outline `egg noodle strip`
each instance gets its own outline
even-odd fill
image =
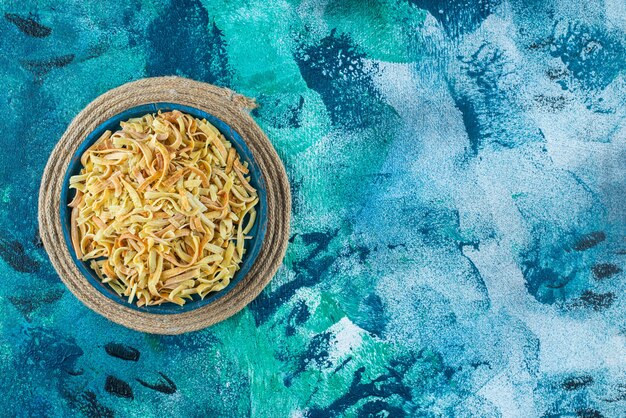
[[[242,163],[236,151],[218,130],[208,122],[177,111],[150,114],[121,123],[121,129],[115,132],[106,131],[81,157],[83,167],[80,174],[70,177],[70,187],[76,189],[76,195],[71,204],[71,241],[78,258],[88,261],[100,279],[120,295],[140,306],[161,304],[170,302],[182,305],[196,295],[202,298],[226,287],[240,266],[245,251],[244,242],[256,219],[257,191],[250,185],[247,162]]]

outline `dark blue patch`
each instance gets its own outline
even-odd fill
[[[556,302],[563,302],[578,296],[588,285],[585,279],[589,275],[578,275],[579,272],[588,271],[588,258],[571,250],[581,251],[596,246],[600,239],[604,239],[604,234],[592,233],[577,239],[571,237],[579,235],[575,233],[567,234],[562,232],[556,240],[551,233],[537,228],[533,233],[534,239],[531,248],[521,254],[520,264],[525,281],[526,287],[531,295],[541,303],[552,304]]]
[[[589,280],[590,275],[586,274],[592,267],[595,256],[593,252],[588,252],[606,239],[605,233],[601,231],[592,232],[582,235],[575,232],[566,233],[560,232],[558,237],[544,229],[537,229],[533,231],[534,240],[531,249],[522,253],[520,263],[528,291],[540,302],[550,304],[557,302],[568,302],[561,307],[586,307],[601,310],[604,303],[612,303],[609,296],[601,300],[593,297],[594,293],[588,290],[591,284]],[[580,293],[584,292],[581,300]]]
[[[594,276],[597,280],[601,280],[609,278],[613,276],[622,272],[622,269],[614,264],[610,263],[598,263],[592,267],[592,272]]]
[[[462,119],[466,129],[469,141],[468,155],[475,156],[486,143],[498,145],[504,148],[512,148],[530,142],[545,142],[545,138],[535,124],[527,121],[515,102],[510,97],[510,93],[506,90],[501,88],[502,79],[509,74],[505,53],[498,45],[488,42],[484,42],[469,56],[458,56],[463,77],[459,79],[449,78],[448,84],[451,95],[462,115]]]
[[[371,249],[365,246],[361,245],[355,245],[350,247],[350,249],[352,253],[357,255],[358,258],[360,263],[364,263],[367,259],[367,258],[371,253]]]
[[[562,388],[567,391],[573,391],[578,390],[587,386],[588,386],[594,382],[593,376],[584,375],[580,376],[571,377],[565,380],[561,384]]]
[[[119,343],[110,342],[105,345],[105,350],[108,355],[124,360],[131,361],[138,361],[140,356],[139,350],[125,344]]]
[[[174,393],[177,391],[177,387],[173,381],[167,376],[163,373],[159,372],[160,377],[161,377],[157,383],[149,383],[145,381],[138,378],[136,380],[143,386],[156,391],[169,395]]]
[[[532,51],[536,50],[540,50],[545,48],[553,44],[554,43],[554,39],[552,36],[548,36],[548,37],[536,40],[529,45],[528,44],[528,49]],[[548,74],[549,73],[555,70],[548,70]],[[550,79],[552,80],[556,79],[549,76]]]
[[[274,314],[282,304],[286,303],[295,294],[297,290],[303,287],[308,287],[317,284],[336,259],[336,256],[319,256],[322,252],[326,250],[331,240],[338,235],[339,230],[325,232],[315,232],[303,234],[299,236],[305,246],[314,245],[313,249],[310,252],[304,259],[293,262],[293,269],[296,274],[295,280],[282,285],[274,292],[270,292],[267,288],[252,302],[248,306],[254,315],[257,326],[268,320],[270,316]]]
[[[19,15],[11,13],[5,13],[4,17],[8,21],[14,24],[20,31],[29,36],[37,38],[43,38],[49,36],[52,30],[48,27],[41,24],[35,20],[31,18],[24,18]]]
[[[551,68],[546,71],[546,76],[552,81],[556,81],[565,79],[570,73],[566,69],[558,68]]]
[[[84,353],[82,349],[76,344],[73,338],[65,337],[53,331],[36,328],[29,330],[29,338],[19,359],[21,364],[25,361],[47,372],[72,371],[76,370],[76,362]]]
[[[336,373],[340,371],[349,363],[355,359],[351,356],[341,362],[333,371],[333,373]]]
[[[89,390],[88,390],[76,395],[65,393],[64,396],[68,401],[69,406],[73,409],[78,411],[86,417],[89,418],[114,418],[115,414],[112,409],[100,403],[95,393]]]
[[[47,73],[56,68],[61,68],[66,66],[74,60],[75,56],[74,54],[68,54],[66,55],[38,60],[21,60],[20,63],[22,67],[33,74],[37,79],[41,78],[47,74]]]
[[[562,95],[556,96],[550,96],[542,94],[534,95],[534,100],[537,105],[541,108],[549,112],[555,112],[562,111],[565,107],[567,103],[566,97]]]
[[[377,336],[382,336],[386,329],[388,321],[388,317],[385,311],[381,298],[376,293],[371,293],[358,303],[357,312],[350,315],[351,321],[361,328]]]
[[[617,37],[597,28],[592,28],[583,23],[568,23],[567,31],[559,36],[555,36],[555,40],[550,52],[552,56],[560,58],[574,77],[580,81],[585,88],[597,90],[605,88],[617,77],[623,68],[626,57],[626,49]]]
[[[143,13],[141,0],[127,0],[127,7],[123,9],[122,19],[128,38],[128,47],[132,48],[145,41],[145,33],[138,26],[139,21],[136,16],[139,14]]]
[[[406,416],[406,412],[400,408],[393,406],[389,403],[381,400],[373,400],[365,403],[357,412],[357,418],[384,417],[402,417]]]
[[[268,320],[281,306],[284,303],[291,299],[298,289],[305,287],[309,287],[319,283],[322,275],[325,274],[336,259],[334,256],[325,256],[314,260],[310,260],[305,268],[301,268],[296,274],[295,279],[290,282],[280,286],[276,291],[272,292],[265,290],[248,306],[254,315],[257,326]]]
[[[288,317],[287,322],[285,329],[285,336],[291,336],[295,334],[296,328],[304,324],[308,320],[310,316],[310,312],[307,305],[304,301],[298,301],[290,313]]]
[[[130,399],[134,399],[134,395],[131,386],[125,381],[118,378],[114,376],[108,375],[106,378],[105,386],[104,387],[105,391],[113,395],[118,397]]]
[[[581,237],[574,243],[573,248],[576,251],[585,251],[590,249],[596,246],[602,242],[606,240],[606,234],[602,231],[595,231],[597,232],[592,232]]]
[[[581,409],[576,411],[576,417],[579,418],[604,418],[604,415],[599,411],[595,409],[591,408],[584,408],[586,409]]]
[[[491,371],[492,367],[491,362],[483,360],[477,360],[479,361],[474,361],[469,363],[470,367],[476,369],[481,366],[487,366]]]
[[[287,115],[286,116],[286,123],[283,127],[288,127],[297,128],[301,127],[301,115],[304,104],[304,97],[300,94],[298,102],[296,105],[290,107]],[[277,125],[278,128],[282,127],[281,125]]]
[[[448,34],[454,37],[473,31],[492,13],[496,6],[500,4],[502,0],[409,0],[409,2],[422,9],[426,10],[438,20],[444,28]]]
[[[537,258],[527,258],[522,263],[522,272],[524,277],[527,290],[532,295],[539,301],[543,303],[551,304],[558,300],[562,299],[562,289],[572,281],[576,273],[572,271],[564,275],[549,267],[542,266]]]
[[[580,297],[572,302],[572,306],[577,307],[589,308],[595,311],[601,311],[606,309],[612,306],[616,299],[616,295],[612,292],[602,293],[598,293],[588,290],[584,291]]]
[[[308,87],[318,92],[328,111],[332,124],[347,130],[354,130],[378,125],[384,122],[386,105],[373,81],[373,76],[379,71],[377,65],[366,66],[365,62],[366,56],[346,33],[336,36],[336,31],[334,28],[329,35],[313,45],[308,45],[305,39],[308,33],[298,39],[299,46],[294,56],[300,72]]]
[[[332,332],[322,332],[324,333],[318,334],[311,338],[306,350],[299,358],[296,368],[296,373],[303,371],[310,365],[312,364],[318,368],[326,368],[331,366],[329,359],[329,349],[330,341],[333,336]]]
[[[304,98],[301,94],[294,97],[290,96],[274,96],[270,97],[262,95],[257,98],[257,102],[259,106],[252,111],[252,115],[267,121],[273,127],[278,129],[291,128],[297,128],[301,127],[301,115],[304,102]],[[293,101],[297,96],[297,102]]]
[[[329,360],[329,351],[330,340],[333,335],[331,332],[323,332],[312,337],[304,353],[303,353],[297,357],[297,361],[292,373],[288,375],[284,379],[284,384],[286,387],[290,387],[293,379],[295,377],[310,367],[314,367],[318,369],[327,368],[332,365]]]
[[[455,105],[461,113],[462,119],[469,142],[471,155],[476,155],[480,146],[485,138],[488,138],[489,135],[483,135],[480,127],[480,119],[473,102],[467,95],[461,94],[455,94],[453,97]]]
[[[316,418],[340,416],[344,416],[347,409],[368,398],[373,397],[372,402],[376,399],[382,400],[394,396],[398,397],[405,402],[412,402],[411,388],[402,382],[404,375],[417,359],[414,359],[408,363],[404,360],[391,360],[386,373],[382,374],[370,381],[363,382],[363,375],[366,371],[366,367],[361,367],[356,370],[349,388],[346,393],[336,399],[329,405],[323,408],[313,408],[309,410],[307,416],[311,418]],[[392,415],[402,417],[407,414],[402,409],[395,407],[393,410],[401,415]]]
[[[26,273],[34,273],[40,270],[39,262],[27,254],[23,245],[18,241],[5,236],[0,235],[0,257],[12,268],[17,272]]]
[[[322,232],[313,232],[302,234],[300,236],[305,246],[308,246],[312,244],[316,245],[315,249],[311,252],[310,256],[313,257],[319,253],[327,249],[332,239],[337,236],[339,231],[335,230],[336,231]]]
[[[40,308],[40,307],[55,303],[57,301],[62,297],[65,292],[63,289],[54,289],[41,293],[37,293],[20,296],[9,296],[8,299],[15,307],[27,320],[31,320],[31,314]]]
[[[230,86],[232,82],[232,71],[229,65],[223,32],[214,24],[210,22],[207,11],[199,0],[182,0],[180,1],[171,1],[169,5],[163,8],[160,14],[148,27],[147,35],[149,56],[146,68],[147,76],[177,75],[222,86]]]

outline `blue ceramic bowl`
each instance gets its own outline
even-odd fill
[[[187,312],[208,305],[232,290],[237,284],[248,272],[254,263],[260,251],[267,228],[267,204],[266,187],[259,168],[251,152],[240,135],[228,125],[216,117],[198,109],[174,103],[155,103],[137,106],[126,110],[102,123],[82,142],[71,160],[64,178],[61,195],[60,214],[64,238],[67,246],[74,262],[90,284],[108,298],[120,304],[139,311],[160,314],[173,314]],[[71,176],[78,174],[82,168],[80,157],[106,130],[114,131],[120,129],[120,122],[150,113],[155,113],[160,110],[165,111],[178,110],[198,118],[204,118],[212,124],[228,139],[238,152],[242,160],[248,162],[250,172],[251,184],[258,192],[259,200],[255,224],[250,232],[254,239],[247,240],[245,245],[246,251],[240,269],[235,275],[228,286],[220,291],[208,295],[202,300],[196,295],[182,306],[169,303],[160,305],[139,307],[134,304],[129,304],[126,298],[121,297],[105,284],[101,283],[97,275],[91,268],[88,263],[78,259],[71,243],[70,232],[70,220],[71,210],[67,206],[73,199],[76,191],[69,188],[69,180]]]

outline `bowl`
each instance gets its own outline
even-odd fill
[[[252,153],[241,136],[227,124],[218,118],[204,111],[188,106],[172,103],[159,102],[131,107],[105,121],[96,127],[79,146],[76,152],[73,156],[63,179],[59,210],[64,240],[73,261],[79,270],[93,287],[106,297],[120,304],[135,310],[156,314],[178,314],[196,309],[211,304],[232,290],[247,273],[253,265],[261,249],[267,228],[267,196],[266,187],[259,167]],[[159,305],[138,307],[135,303],[128,303],[127,299],[118,295],[112,288],[102,283],[94,271],[87,262],[78,259],[71,243],[70,232],[70,219],[71,211],[68,205],[76,195],[76,189],[69,189],[69,180],[71,176],[78,174],[83,167],[80,161],[81,155],[107,130],[114,131],[120,129],[120,122],[150,113],[155,113],[159,111],[167,111],[178,110],[200,119],[205,119],[216,127],[234,147],[242,160],[248,163],[250,183],[258,192],[259,202],[257,208],[257,216],[254,225],[249,234],[254,238],[246,240],[245,247],[246,251],[239,269],[231,280],[228,286],[219,291],[208,294],[203,300],[196,294],[182,306],[171,303],[166,303]]]

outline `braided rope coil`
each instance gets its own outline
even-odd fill
[[[121,325],[143,332],[158,334],[179,334],[202,329],[228,318],[241,310],[257,296],[270,281],[281,264],[287,247],[291,204],[290,188],[284,166],[267,137],[246,111],[256,106],[253,100],[237,94],[227,89],[179,77],[157,77],[144,79],[122,85],[98,97],[75,117],[53,150],[43,173],[39,196],[39,227],[42,241],[54,267],[69,290],[90,309]],[[131,309],[106,297],[91,285],[75,266],[63,236],[59,209],[63,179],[72,157],[88,134],[104,121],[129,108],[139,105],[159,102],[171,102],[194,107],[216,116],[238,132],[254,155],[267,188],[267,232],[260,252],[254,264],[246,276],[229,292],[208,305],[179,314],[152,314]]]

